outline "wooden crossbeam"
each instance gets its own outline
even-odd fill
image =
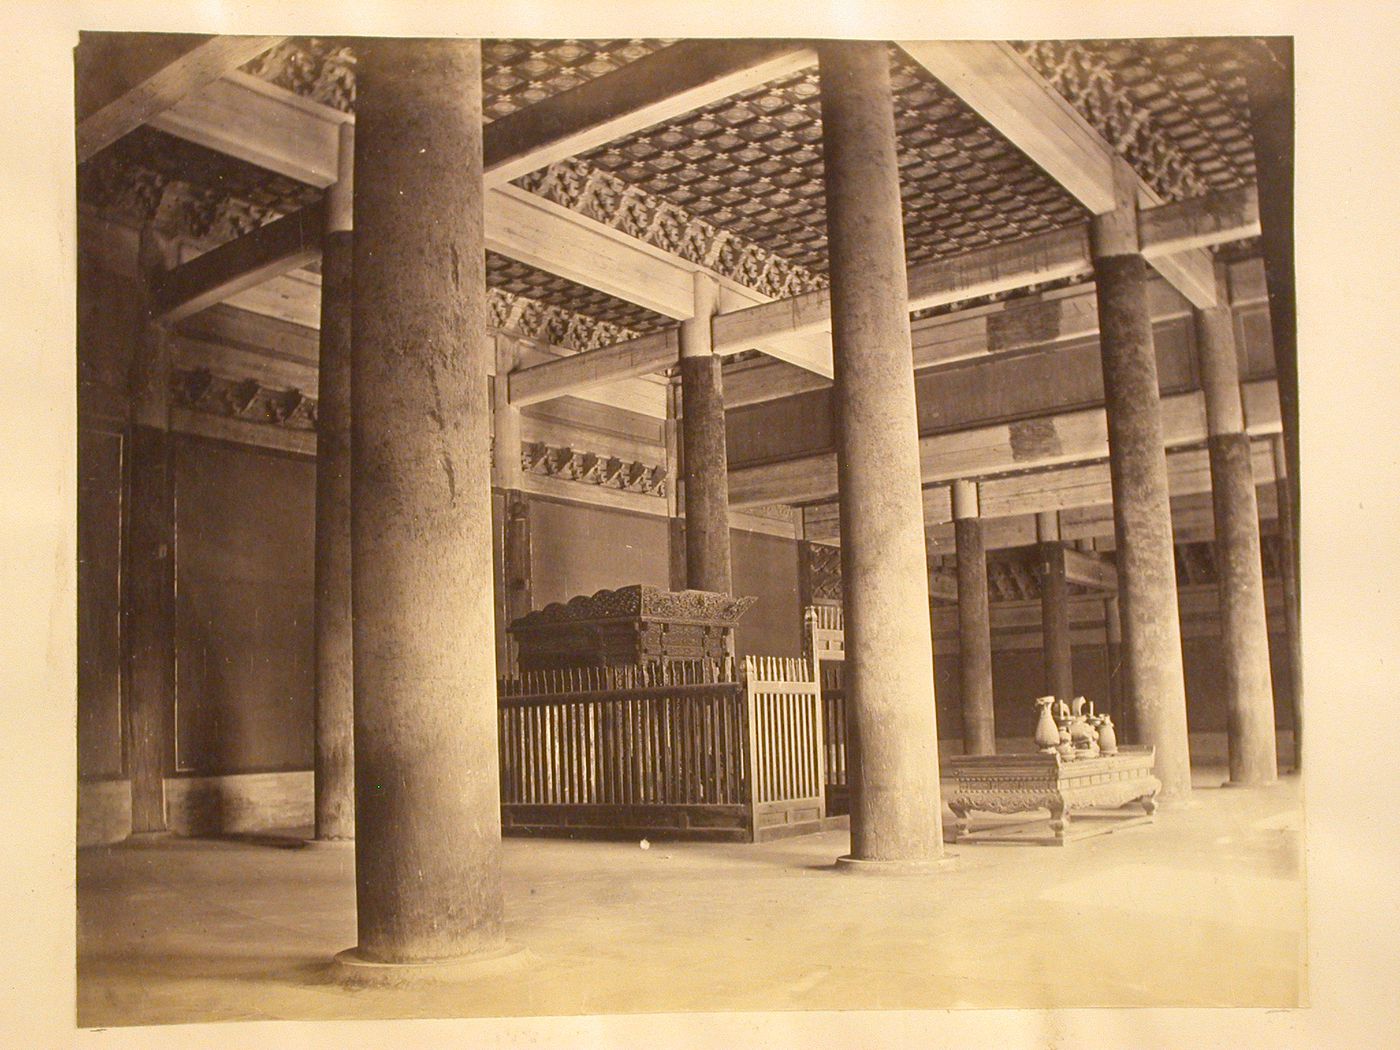
[[[964,478],[988,478],[995,475],[1105,459],[1108,454],[1107,428],[1104,410],[1100,407],[1041,416],[1028,428],[1024,423],[994,424],[920,438],[921,478],[926,487]],[[838,495],[836,453],[829,451],[782,461],[732,468],[728,476],[731,506],[774,503],[818,503]],[[1200,391],[1162,398],[1163,439],[1169,448],[1201,443],[1206,437],[1204,406]],[[1269,379],[1244,384],[1243,391],[1251,434],[1262,434],[1279,429],[1276,385]]]
[[[521,407],[607,383],[656,371],[675,363],[679,353],[679,332],[673,328],[601,349],[577,354],[513,371],[508,378],[509,401],[513,406]]]
[[[153,283],[153,294],[157,315],[166,322],[175,322],[258,284],[276,275],[307,264],[319,256],[324,222],[322,205],[318,202],[200,255],[157,277]]]
[[[285,37],[261,36],[84,33],[77,48],[79,121],[76,136],[77,163],[83,162],[192,93],[224,76],[281,42]]]
[[[956,577],[940,572],[929,572],[929,591],[931,599],[944,602],[957,603],[958,593]]]
[[[1115,150],[1091,124],[1008,43],[986,41],[901,42],[900,46],[916,61],[950,89],[1095,215],[1110,213],[1119,206],[1114,189]],[[1151,257],[1153,267],[1199,309],[1215,305],[1211,259],[1200,248]],[[1150,208],[1163,202],[1139,176],[1135,176],[1139,207]]]
[[[1253,186],[1245,186],[1174,203],[1164,204],[1141,211],[1139,218],[1139,237],[1142,253],[1149,260],[1190,250],[1203,248],[1258,235],[1260,228],[1257,189]]]
[[[500,185],[555,161],[576,155],[812,65],[816,60],[815,51],[778,40],[685,40],[669,46],[604,75],[491,122],[483,130],[483,151],[488,186]]]
[[[1098,590],[1116,592],[1118,585],[1116,566],[1112,561],[1098,554],[1085,552],[1069,547],[1062,547],[1065,578],[1067,582],[1084,586]]]

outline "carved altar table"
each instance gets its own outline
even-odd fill
[[[1161,783],[1153,774],[1154,748],[1123,746],[1112,754],[1068,759],[1057,752],[982,756],[958,756],[946,760],[946,774],[955,782],[948,803],[957,820],[956,842],[1004,842],[1055,845],[1151,821]],[[969,815],[975,811],[999,814],[1014,814],[1049,809],[1049,820],[1039,817],[1017,822],[990,823],[974,829]],[[1121,808],[1136,801],[1143,812],[1123,812]]]

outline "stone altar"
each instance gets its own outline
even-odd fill
[[[1161,783],[1153,774],[1154,748],[1120,746],[1115,754],[1068,758],[1057,752],[953,757],[945,761],[945,769],[955,783],[947,804],[957,820],[955,842],[1015,842],[1061,846],[1076,839],[1151,821]],[[1012,814],[1049,809],[1048,827],[1043,817],[973,828],[969,817],[973,811]],[[1143,812],[1116,812],[1132,801],[1139,804]],[[1071,821],[1071,810],[1081,811],[1081,816]]]
[[[611,590],[601,590],[590,596],[577,596],[564,603],[553,603],[513,621],[507,629],[518,645],[518,668],[522,672],[622,665],[636,665],[710,659],[721,662],[732,657],[734,625],[758,599],[697,590],[669,591],[646,585],[633,585]]]

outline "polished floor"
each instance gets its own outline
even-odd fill
[[[1296,777],[1259,790],[1219,789],[1220,775],[1201,774],[1190,802],[1159,810],[1157,822],[1055,848],[985,844],[957,846],[955,869],[928,878],[856,878],[831,868],[850,843],[847,832],[829,832],[762,845],[650,844],[507,839],[504,850],[508,936],[527,951],[522,964],[456,981],[390,989],[346,987],[329,978],[327,960],[355,941],[353,850],[292,848],[291,838],[169,841],[161,845],[85,850],[78,857],[78,1025],[85,1027],[226,1020],[506,1016],[698,1011],[1165,1005],[1290,1007],[1306,1001],[1302,810]]]

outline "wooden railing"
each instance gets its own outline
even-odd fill
[[[744,678],[749,712],[753,824],[756,834],[782,826],[795,827],[821,820],[824,815],[823,721],[819,688],[807,659],[768,657],[746,657]]]
[[[822,819],[821,724],[818,689],[805,660],[746,659],[740,677],[730,662],[697,661],[638,666],[534,672],[499,681],[502,820],[504,828],[625,834],[681,832],[697,836],[750,840],[778,829]]]
[[[844,620],[842,606],[814,606],[805,609],[806,647],[818,674],[822,702],[825,748],[825,806],[828,814],[849,812],[848,740],[844,678]]]

